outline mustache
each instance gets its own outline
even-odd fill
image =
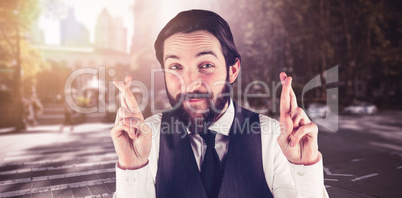
[[[187,101],[191,99],[211,99],[213,96],[212,92],[204,92],[197,90],[196,91],[190,92],[179,94],[177,95],[176,100],[183,97],[184,100]]]

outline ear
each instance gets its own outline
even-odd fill
[[[236,57],[235,63],[228,68],[229,70],[229,83],[231,83],[231,84],[236,80],[238,75],[240,71],[240,60],[237,58]]]

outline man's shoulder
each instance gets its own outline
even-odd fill
[[[259,115],[260,122],[261,124],[265,123],[278,124],[279,124],[279,121],[276,119],[272,117],[266,116],[268,115],[260,114]]]
[[[239,112],[240,112],[247,116],[254,115],[254,116],[258,116],[261,124],[265,123],[278,124],[279,124],[278,120],[276,119],[263,114],[255,112],[251,110],[236,104],[235,102],[236,111]]]
[[[259,114],[260,124],[261,130],[261,134],[264,135],[271,135],[278,136],[280,133],[280,125],[279,121],[275,119],[265,115],[261,114]]]
[[[145,119],[145,123],[148,125],[159,125],[161,121],[162,115],[162,113],[158,113],[156,114],[155,114]]]

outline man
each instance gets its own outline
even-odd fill
[[[122,93],[121,104],[116,120],[116,124],[111,133],[118,159],[116,167],[116,197],[291,197],[328,197],[323,184],[322,160],[317,143],[317,126],[311,122],[302,109],[297,107],[296,98],[291,86],[292,78],[281,72],[280,77],[283,87],[281,95],[280,123],[268,117],[251,112],[236,105],[230,98],[231,86],[239,74],[241,57],[237,51],[230,29],[226,21],[214,12],[200,10],[182,11],[162,29],[155,43],[156,56],[164,71],[166,91],[173,110],[152,116],[145,121],[129,88],[131,84],[131,77],[126,77],[124,82],[114,82]]]

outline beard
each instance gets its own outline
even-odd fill
[[[230,98],[230,84],[225,84],[221,91],[215,96],[212,92],[204,92],[197,90],[190,93],[179,94],[175,97],[169,94],[169,93],[166,87],[167,96],[172,107],[176,107],[174,110],[179,120],[185,124],[191,133],[196,133],[205,132],[209,126],[217,120],[223,112],[226,104],[227,104]],[[188,101],[191,99],[205,99],[203,103],[206,103],[203,105],[185,105],[184,101]]]

